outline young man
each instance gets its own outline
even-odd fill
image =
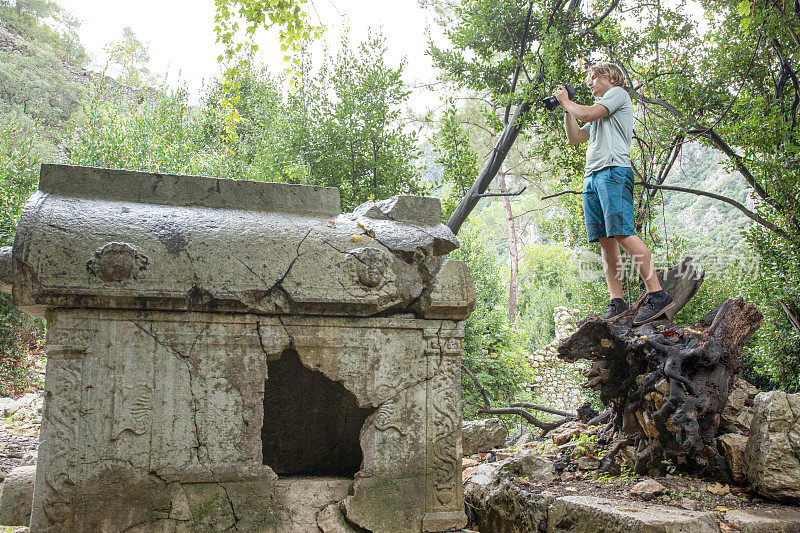
[[[641,309],[634,319],[634,325],[645,324],[663,316],[674,305],[672,299],[662,288],[654,270],[650,251],[635,233],[633,215],[633,199],[634,177],[631,167],[630,152],[633,129],[633,106],[624,84],[622,72],[615,64],[601,63],[590,67],[587,72],[586,82],[593,96],[598,100],[592,106],[584,106],[571,101],[566,90],[560,85],[554,94],[565,111],[564,122],[567,138],[571,145],[588,141],[582,196],[585,221],[589,242],[600,242],[605,277],[611,298],[606,311],[600,318],[609,319],[617,317],[629,308],[623,299],[620,244],[631,258],[645,284],[647,293]],[[576,119],[586,123],[580,128]]]

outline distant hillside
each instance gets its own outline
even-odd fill
[[[42,142],[51,146],[46,152],[52,152],[54,161],[64,161],[66,156],[59,146],[64,124],[77,109],[81,99],[92,86],[102,86],[99,97],[104,100],[134,104],[140,103],[144,100],[154,101],[158,93],[155,89],[146,87],[133,87],[122,84],[110,77],[67,62],[64,56],[46,43],[32,41],[0,22],[0,121],[27,124],[30,129],[38,132]]]
[[[748,253],[741,231],[751,226],[752,221],[731,205],[709,198],[686,193],[664,191],[664,215],[668,232],[681,236],[686,241],[688,253],[699,259],[722,253],[729,254]],[[727,172],[723,167],[724,155],[714,150],[695,144],[687,144],[665,184],[679,186],[717,193],[735,200],[745,205],[753,206],[748,197],[748,187],[740,174]],[[662,220],[658,220],[656,225],[663,226]]]

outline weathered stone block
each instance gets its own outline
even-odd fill
[[[458,529],[466,523],[461,482],[460,356],[463,321],[475,303],[471,277],[463,264],[440,257],[458,245],[453,233],[441,223],[439,200],[401,196],[367,206],[350,215],[339,215],[338,191],[331,189],[44,165],[39,189],[21,215],[12,260],[14,303],[27,311],[46,316],[48,361],[31,531],[211,531],[229,529],[270,532],[419,532]]]
[[[795,533],[800,531],[800,512],[789,509],[774,510],[776,509],[736,509],[726,511],[724,517],[725,521],[734,526],[742,533]]]
[[[572,533],[577,532],[610,533],[718,533],[719,530],[711,513],[697,512],[657,505],[646,505],[638,502],[620,501],[588,496],[567,496],[555,500],[548,512],[547,533]]]
[[[746,482],[745,466],[745,452],[748,439],[746,436],[733,433],[728,433],[717,438],[724,456],[732,475],[734,482],[741,484]]]
[[[800,503],[800,455],[796,446],[800,440],[800,394],[788,394],[782,391],[761,392],[755,397],[753,410],[754,417],[745,451],[745,473],[748,480],[759,494],[766,497]]]
[[[122,527],[184,521],[201,530],[213,522],[230,525],[254,517],[283,531],[298,520],[308,522],[332,503],[343,502],[347,520],[371,531],[437,531],[463,526],[458,430],[460,426],[458,358],[462,330],[454,323],[433,325],[430,321],[407,318],[350,319],[329,317],[266,317],[226,314],[61,310],[48,313],[48,369],[38,475],[42,481],[35,498],[34,531],[54,526],[93,528]],[[309,491],[276,478],[271,465],[280,472],[287,466],[263,449],[278,434],[302,460],[289,465],[291,474],[317,475],[325,460],[339,468],[349,457],[307,452],[310,440],[329,450],[327,430],[339,434],[343,429],[356,440],[352,453],[364,453],[343,481],[311,480],[310,485],[339,487],[340,499],[322,498],[316,509],[297,515],[296,495]],[[286,360],[292,364],[272,374],[273,382],[297,384],[301,372],[308,372],[353,398],[351,408],[330,399],[322,387],[309,383],[301,392],[323,403],[300,403],[279,386],[284,395],[270,394],[270,364]],[[308,410],[336,408],[324,414],[331,421],[360,407],[369,413],[355,425],[287,423]],[[278,401],[289,418],[280,419],[267,407]],[[125,338],[124,346],[108,342],[113,338]]]
[[[758,389],[740,377],[736,377],[727,401],[721,416],[721,425],[732,431],[748,431],[752,422],[752,409],[746,403],[753,398],[758,393]]]
[[[36,466],[21,466],[11,470],[5,478],[0,489],[0,525],[27,526],[30,520],[36,470]]]
[[[472,312],[476,300],[474,284],[467,266],[460,261],[445,259],[444,263],[431,283],[422,293],[418,305],[421,315],[426,318],[433,318],[463,320]]]
[[[552,497],[532,493],[519,487],[509,478],[525,476],[536,482],[550,482],[555,476],[552,462],[529,452],[494,463],[485,463],[478,466],[465,484],[465,497],[480,530],[502,533],[525,533],[543,530],[547,522],[548,508],[553,501]]]

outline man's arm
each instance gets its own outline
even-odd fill
[[[596,103],[591,106],[584,106],[571,101],[567,92],[563,86],[559,86],[555,92],[554,95],[564,110],[573,117],[584,122],[592,122],[609,115],[609,109],[602,104]]]
[[[588,141],[590,137],[588,132],[580,128],[577,123],[575,118],[567,112],[564,113],[564,125],[568,141],[571,145],[579,144]]]
[[[591,106],[586,106],[575,103],[565,97],[560,103],[564,110],[575,118],[584,122],[592,122],[609,115],[609,110],[604,105],[597,103]]]

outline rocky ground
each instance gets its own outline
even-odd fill
[[[41,418],[42,396],[39,391],[27,393],[19,399],[0,398],[0,427],[0,483],[13,468],[22,465],[35,463],[35,455],[38,448],[38,437]]]
[[[17,466],[28,464],[35,464],[41,416],[46,359],[44,352],[40,347],[36,347],[29,352],[28,379],[28,390],[18,397],[0,397],[0,484],[4,480],[9,471]]]
[[[565,471],[551,480],[522,475],[508,477],[508,487],[513,485],[519,502],[547,497],[554,500],[564,497],[590,497],[612,500],[623,508],[629,503],[644,504],[649,507],[666,506],[681,510],[704,512],[711,514],[720,532],[744,530],[735,519],[739,514],[730,512],[740,510],[752,515],[770,517],[793,525],[794,529],[774,529],[774,531],[800,531],[800,511],[798,507],[765,500],[754,493],[752,488],[723,484],[682,475],[669,475],[661,477],[648,477],[638,476],[627,471],[614,475],[599,474],[595,471],[576,470],[571,472]],[[480,465],[489,465],[493,458],[508,456],[511,461],[525,454],[525,450],[498,450],[497,454],[480,454],[464,459],[464,479],[471,493],[469,480],[479,469]],[[528,448],[535,453],[554,462],[559,458],[554,447],[544,446]],[[473,515],[469,531],[492,531],[479,528],[477,517]]]
[[[554,430],[543,440],[529,433],[507,438],[497,418],[465,423],[463,434],[468,457],[463,460],[466,503],[470,513],[469,531],[513,533],[587,531],[619,532],[658,531],[665,533],[742,531],[748,533],[800,532],[800,509],[795,492],[800,474],[800,457],[778,446],[785,439],[787,447],[798,438],[793,428],[800,428],[800,418],[790,416],[795,402],[800,403],[800,396],[781,393],[761,393],[753,403],[754,391],[745,381],[737,386],[723,417],[731,432],[719,437],[736,484],[727,484],[691,476],[689,472],[680,473],[680,465],[665,465],[666,475],[637,476],[631,469],[633,450],[621,450],[608,472],[601,472],[600,461],[608,452],[608,446],[598,442],[597,428],[573,421]],[[772,484],[761,481],[762,471],[771,473]],[[732,436],[740,440],[729,450],[726,444]],[[472,453],[479,449],[490,450],[484,453]]]
[[[745,482],[736,485],[695,478],[667,466],[673,473],[662,476],[638,476],[625,466],[625,453],[620,453],[619,466],[610,473],[599,473],[599,460],[606,451],[584,424],[571,422],[553,431],[546,439],[538,440],[530,432],[509,438],[500,425],[484,420],[468,424],[464,431],[464,445],[469,453],[477,449],[492,449],[483,453],[474,453],[463,460],[465,493],[471,521],[466,531],[496,532],[575,531],[593,530],[591,524],[602,522],[604,527],[594,530],[627,532],[651,530],[667,532],[702,531],[719,532],[740,531],[755,533],[800,531],[800,507],[764,498]],[[10,470],[18,466],[35,464],[43,394],[39,386],[17,399],[0,398],[0,486]],[[752,392],[743,387],[735,412],[725,413],[741,427],[750,425]],[[0,533],[23,532],[19,527],[0,526]]]
[[[39,348],[31,352],[32,359],[29,369],[29,389],[19,397],[0,397],[0,496],[2,493],[4,480],[11,470],[19,466],[35,465],[38,447],[41,418],[45,364],[45,355]],[[26,533],[28,528],[14,526],[0,525],[0,533]]]

